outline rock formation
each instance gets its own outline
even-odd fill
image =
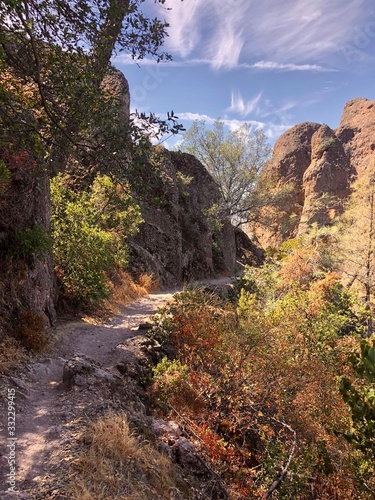
[[[47,327],[55,323],[56,315],[54,304],[56,297],[56,288],[52,260],[47,248],[41,248],[40,237],[43,232],[48,236],[50,212],[49,178],[44,172],[24,172],[18,175],[13,173],[10,188],[1,196],[0,204],[0,331],[8,325],[17,326],[21,311],[30,311],[42,318]],[[38,247],[38,251],[34,253],[34,246]]]
[[[275,144],[272,157],[263,169],[262,180],[270,185],[275,191],[286,185],[290,186],[291,191],[288,201],[277,214],[277,225],[265,228],[257,225],[251,228],[259,239],[263,247],[278,245],[287,239],[302,234],[315,222],[320,226],[329,223],[342,209],[343,203],[350,193],[350,183],[369,169],[375,170],[375,102],[361,97],[346,103],[339,127],[335,130],[330,129],[327,125],[307,122],[295,126],[282,135]],[[264,214],[272,212],[273,208],[265,207]]]
[[[151,194],[142,197],[140,204],[144,221],[138,234],[130,240],[132,268],[138,273],[150,270],[162,285],[174,285],[185,280],[208,277],[217,272],[232,272],[235,265],[236,251],[234,231],[228,220],[215,219],[209,212],[219,201],[220,194],[217,185],[202,164],[192,155],[164,150],[158,153],[160,165],[163,176],[155,181]],[[144,167],[151,169],[151,165]]]
[[[102,86],[106,94],[112,99],[116,101],[120,105],[118,106],[119,112],[119,117],[121,120],[128,121],[130,116],[130,98],[129,87],[128,82],[122,72],[111,66],[107,75],[103,78]]]

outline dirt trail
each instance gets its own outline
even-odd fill
[[[16,489],[21,492],[33,491],[34,487],[39,487],[58,471],[61,466],[60,455],[64,447],[69,444],[69,431],[66,427],[66,422],[74,422],[75,413],[79,414],[87,402],[78,394],[67,390],[62,383],[63,368],[65,361],[75,354],[84,354],[98,361],[103,368],[112,370],[116,361],[116,346],[125,340],[138,334],[138,325],[142,323],[160,307],[173,297],[174,290],[149,295],[124,308],[123,312],[107,323],[99,325],[78,321],[62,324],[57,327],[57,340],[44,358],[28,365],[15,375],[4,378],[1,385],[4,389],[3,394],[9,389],[15,389],[16,411]],[[0,498],[7,498],[5,492],[9,486],[6,482],[9,471],[8,458],[8,438],[5,415],[6,411],[1,411],[1,434],[3,442],[0,460]],[[20,493],[13,498],[22,498]],[[2,404],[5,409],[5,399]]]
[[[66,360],[77,354],[83,354],[100,363],[101,367],[111,372],[115,370],[119,350],[115,348],[126,340],[139,334],[138,326],[142,323],[160,307],[166,304],[178,290],[151,294],[131,304],[109,322],[99,325],[78,321],[58,325],[55,343],[44,356],[16,372],[0,379],[0,386],[4,411],[0,411],[0,434],[2,441],[0,451],[0,498],[26,498],[30,499],[49,498],[60,499],[69,498],[60,493],[65,489],[58,487],[42,494],[38,493],[43,490],[43,485],[58,485],[57,479],[68,465],[63,451],[68,449],[77,427],[78,422],[96,397],[94,393],[89,400],[86,393],[68,390],[62,383],[63,368]],[[5,396],[8,388],[15,390],[16,410],[16,489],[18,493],[14,494],[7,493],[10,468],[8,462],[9,455]],[[210,282],[217,285],[229,283],[228,277]]]

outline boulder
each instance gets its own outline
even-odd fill
[[[77,354],[65,362],[63,370],[63,384],[69,389],[77,386],[81,388],[106,386],[114,388],[119,384],[119,379],[106,370],[102,369],[99,363],[93,359],[83,354]]]

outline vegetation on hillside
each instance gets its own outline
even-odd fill
[[[139,208],[135,203],[125,185],[113,182],[109,176],[97,175],[89,188],[84,190],[73,185],[69,176],[60,174],[51,181],[52,209],[52,236],[55,268],[63,297],[71,302],[86,304],[108,298],[110,291],[109,278],[117,273],[118,269],[125,268],[127,264],[126,247],[126,238],[134,233],[141,220]]]
[[[375,419],[374,379],[375,359],[371,340],[362,340],[368,335],[369,309],[356,292],[344,287],[338,274],[328,267],[329,246],[326,238],[319,242],[311,237],[289,244],[274,253],[261,268],[247,268],[235,294],[223,299],[213,291],[192,289],[175,296],[174,301],[156,316],[153,334],[164,345],[167,356],[155,367],[151,393],[157,409],[164,417],[178,420],[209,464],[225,482],[231,498],[328,498],[372,498],[375,490],[373,443]]]
[[[126,265],[126,238],[134,233],[141,219],[134,195],[134,185],[139,192],[149,189],[150,179],[142,175],[142,165],[148,160],[151,149],[150,137],[159,137],[164,133],[176,133],[182,128],[171,111],[166,120],[160,120],[152,114],[130,114],[126,107],[127,95],[112,95],[111,79],[120,78],[110,63],[113,53],[125,52],[137,61],[149,55],[158,61],[171,59],[162,47],[167,27],[165,22],[147,17],[142,10],[143,0],[124,2],[118,0],[67,2],[55,0],[38,0],[34,2],[19,0],[2,0],[0,4],[0,250],[5,269],[11,266],[11,261],[19,260],[18,268],[33,266],[36,258],[43,261],[52,252],[60,287],[64,297],[83,305],[105,297],[111,288],[108,276]],[[52,178],[52,233],[49,226],[48,180]]]
[[[153,370],[151,397],[158,412],[181,423],[211,468],[226,485],[231,498],[331,499],[372,498],[375,494],[375,348],[373,326],[375,214],[373,178],[353,186],[353,194],[338,224],[327,229],[312,226],[304,238],[286,242],[278,249],[269,249],[267,262],[260,268],[247,268],[238,286],[224,298],[215,292],[200,289],[184,291],[159,314],[151,334],[161,342],[167,355]],[[104,83],[114,51],[125,51],[136,60],[150,55],[158,60],[170,58],[161,49],[167,24],[143,15],[140,0],[81,0],[77,2],[0,0],[0,256],[4,264],[0,306],[11,297],[17,305],[13,336],[4,340],[0,371],[9,368],[10,359],[25,360],[27,350],[42,351],[47,340],[42,316],[17,304],[17,288],[30,266],[52,253],[61,295],[66,302],[87,305],[106,299],[123,278],[127,263],[126,238],[135,233],[141,218],[133,187],[141,191],[151,187],[141,168],[149,159],[150,137],[182,130],[172,111],[165,121],[139,113],[124,119],[115,98],[108,94]],[[124,416],[99,420],[83,437],[87,449],[77,460],[77,467],[92,479],[92,494],[96,499],[128,494],[141,499],[154,494],[163,499],[174,487],[172,464],[154,448],[139,442],[131,433]],[[258,217],[264,203],[277,209],[288,194],[287,188],[271,199],[266,186],[257,186],[258,173],[270,153],[263,133],[250,134],[247,126],[226,136],[219,120],[212,131],[206,132],[202,123],[195,124],[185,137],[184,147],[202,160],[221,186],[225,206],[216,208],[227,212],[236,224]],[[44,220],[25,220],[20,197],[28,195],[35,200],[41,191],[51,194],[52,225],[50,229],[47,209]],[[85,484],[76,483],[76,498],[90,497]],[[130,468],[143,480],[135,484],[129,472]],[[207,214],[214,228],[216,209]],[[179,177],[182,187],[190,179]]]

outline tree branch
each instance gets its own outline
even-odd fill
[[[293,434],[293,443],[292,448],[285,466],[281,468],[281,472],[280,473],[268,490],[265,498],[268,499],[276,489],[280,486],[281,482],[286,478],[287,473],[296,449],[297,441],[297,435],[295,430],[291,427],[285,423],[278,420],[272,417],[273,421],[274,420],[283,426]]]

